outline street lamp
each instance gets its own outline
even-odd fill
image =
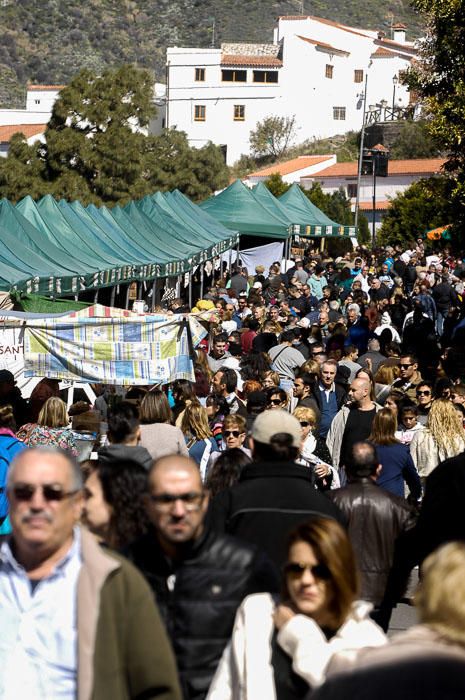
[[[393,85],[393,91],[392,110],[392,117],[394,121],[395,98],[396,88],[396,86],[398,82],[398,78],[395,74],[392,79]]]

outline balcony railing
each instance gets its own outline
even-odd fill
[[[388,122],[413,119],[415,115],[415,107],[413,104],[406,107],[395,106],[394,108],[386,106],[373,106],[371,105],[365,116],[365,125]]]

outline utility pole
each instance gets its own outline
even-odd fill
[[[366,73],[365,78],[365,85],[361,96],[363,97],[363,116],[360,143],[360,147],[357,178],[357,188],[355,209],[354,226],[357,227],[358,223],[359,208],[362,167],[363,153],[364,147],[365,125],[366,110],[367,90],[368,75]]]

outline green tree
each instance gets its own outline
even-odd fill
[[[190,147],[185,133],[172,129],[165,131],[162,135],[150,137],[147,141],[146,166],[146,174],[149,185],[151,191],[157,190],[168,191],[176,188],[194,200],[200,200],[209,196],[216,190],[225,187],[229,180],[229,174],[220,148],[210,143],[199,149]]]
[[[451,204],[454,210],[454,230],[463,234],[465,227],[465,23],[465,9],[463,0],[413,0],[413,7],[421,16],[426,26],[426,36],[420,47],[420,59],[407,77],[410,88],[418,92],[423,101],[424,108],[428,121],[428,129],[432,135],[449,155],[445,170],[453,176],[453,185],[451,189]]]
[[[184,132],[166,131],[160,136],[147,136],[145,130],[154,111],[152,106],[153,78],[149,72],[129,66],[98,75],[88,70],[81,71],[61,93],[55,104],[45,135],[45,143],[29,147],[23,137],[17,135],[12,141],[8,156],[0,162],[0,195],[16,201],[28,194],[36,198],[49,193],[57,198],[78,199],[84,204],[124,204],[133,199],[139,198],[157,189],[166,190],[178,188],[194,199],[204,198],[228,183],[228,171],[220,149],[211,143],[198,150],[190,147]]]
[[[419,121],[407,121],[402,126],[398,136],[392,145],[390,151],[390,158],[395,159],[405,159],[426,158],[439,157],[441,152],[436,142],[431,136],[429,132],[427,123],[423,120]]]
[[[256,129],[250,132],[249,140],[252,153],[256,156],[270,156],[276,159],[283,157],[286,153],[291,145],[296,134],[296,116],[289,117],[269,116],[262,121],[257,123]]]
[[[278,173],[273,173],[264,183],[265,185],[275,197],[279,197],[287,191],[291,187],[283,181],[282,176]]]
[[[404,243],[414,239],[419,235],[439,226],[450,224],[451,208],[449,202],[450,189],[455,186],[451,179],[444,177],[435,177],[417,181],[391,201],[391,205],[383,220],[378,236],[381,243],[385,244]]]

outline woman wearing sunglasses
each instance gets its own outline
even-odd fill
[[[260,697],[269,700],[295,700],[307,698],[312,689],[321,684],[333,671],[350,668],[350,659],[354,651],[366,647],[382,646],[387,641],[383,631],[369,618],[370,604],[357,600],[358,580],[353,552],[345,531],[336,521],[324,518],[317,518],[300,525],[290,536],[287,562],[285,566],[281,600],[276,600],[269,594],[256,594],[245,599],[238,610],[231,641],[225,651],[206,700],[255,700]]]
[[[293,414],[300,423],[302,434],[302,442],[299,456],[296,462],[303,465],[311,468],[315,477],[315,487],[321,490],[335,489],[340,487],[340,481],[337,471],[332,467],[330,454],[324,439],[314,435],[314,430],[317,425],[317,419],[315,411],[309,407],[298,406],[295,410]]]
[[[277,409],[286,410],[288,405],[289,398],[287,393],[281,388],[273,388],[273,387],[268,390],[267,395],[267,409]]]

